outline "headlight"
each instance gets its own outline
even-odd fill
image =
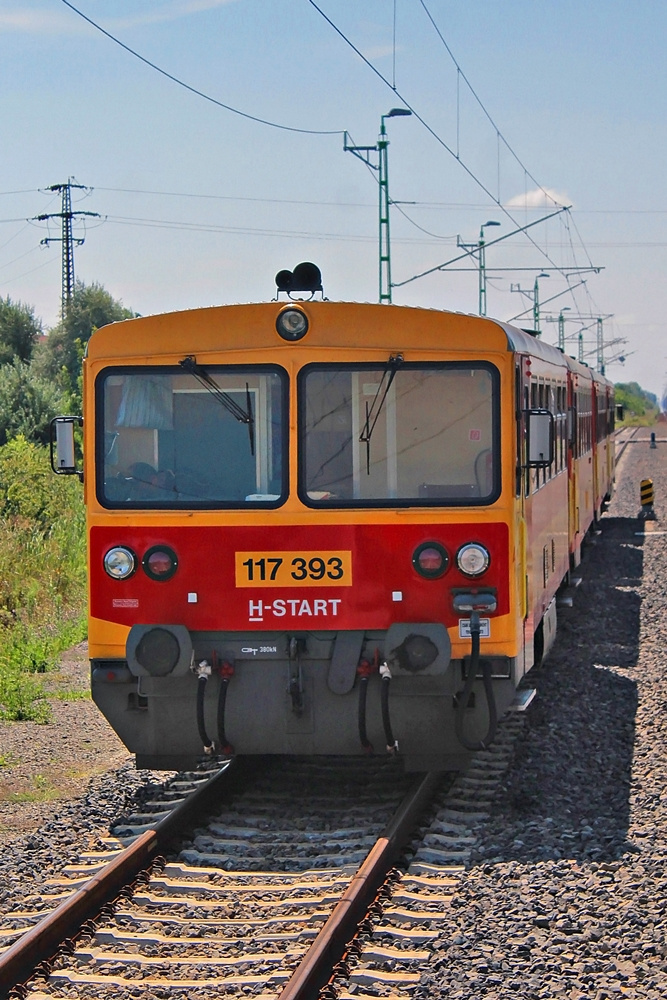
[[[130,549],[120,546],[116,546],[108,551],[105,555],[103,561],[104,568],[108,575],[114,579],[120,580],[129,578],[135,571],[137,566],[137,560],[135,555]]]
[[[278,315],[276,321],[276,328],[278,333],[282,339],[293,342],[301,339],[306,335],[309,326],[307,315],[301,310],[293,307],[289,307],[282,310]]]
[[[476,543],[470,543],[463,546],[457,553],[457,565],[461,572],[468,576],[475,577],[484,573],[487,569],[490,563],[490,556],[488,550],[480,544]]]

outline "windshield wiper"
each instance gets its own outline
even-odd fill
[[[370,474],[370,443],[373,432],[398,369],[404,360],[402,353],[390,356],[386,364],[374,397],[370,405],[366,401],[366,419],[358,440],[366,445],[366,456],[367,474]],[[386,385],[383,393],[382,390],[386,378]]]
[[[248,383],[246,381],[246,410],[241,406],[227,393],[223,391],[205,369],[197,363],[195,356],[187,356],[178,363],[187,373],[191,375],[218,400],[225,409],[239,422],[248,425],[251,456],[255,455],[255,423],[252,411],[251,397]]]

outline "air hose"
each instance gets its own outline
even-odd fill
[[[233,745],[228,741],[225,732],[225,713],[227,693],[228,688],[231,678],[234,674],[234,666],[225,660],[220,668],[220,686],[218,699],[217,716],[217,723],[219,750],[221,754],[232,756],[235,753]]]
[[[381,705],[383,725],[385,734],[387,752],[391,754],[398,753],[398,741],[394,739],[391,724],[389,708],[389,689],[392,675],[388,665],[385,663],[380,666],[379,670],[382,681],[381,688]]]
[[[480,663],[480,622],[479,613],[473,609],[470,616],[471,654],[464,689],[458,700],[455,718],[455,729],[458,740],[467,749],[471,751],[486,749],[492,742],[496,734],[497,722],[497,711],[492,684],[490,662],[482,660],[482,668],[483,682],[489,713],[489,726],[483,739],[476,743],[468,740],[463,733],[465,711],[468,705]]]
[[[198,666],[193,668],[198,680],[196,712],[197,710],[197,723],[200,738],[203,744],[204,754],[211,755],[215,752],[214,742],[208,736],[205,725],[204,710],[205,693],[208,679],[211,673],[211,665],[205,660],[198,664]]]

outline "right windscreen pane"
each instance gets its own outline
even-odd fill
[[[332,506],[415,503],[432,504],[489,502],[495,495],[498,477],[498,371],[490,365],[435,364],[404,364],[397,366],[311,366],[302,372],[300,386],[301,495],[308,504]]]

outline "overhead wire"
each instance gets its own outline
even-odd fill
[[[56,256],[50,258],[43,263],[37,266],[12,277],[11,282],[16,281],[33,273],[45,267],[58,263]],[[8,281],[0,282],[6,286],[11,283]]]
[[[286,125],[256,116],[227,104],[217,99],[189,84],[157,65],[123,42],[84,13],[68,0],[61,0],[61,2],[89,24],[127,52],[160,74],[186,90],[221,108],[246,119],[274,128],[295,133],[314,135],[342,135],[344,130],[317,130],[300,128]]]
[[[333,207],[354,207],[367,208],[374,207],[371,203],[345,202],[306,201],[299,199],[260,198],[256,197],[206,194],[164,191],[102,187],[96,186],[94,190],[116,193],[125,193],[145,195],[199,199],[277,204],[324,206],[329,205]]]
[[[505,147],[525,173],[546,197],[550,197],[547,191],[537,180],[523,163],[501,131],[470,82],[457,60],[429,10],[424,0],[419,0],[420,4],[457,70],[457,77],[463,80],[483,113],[495,131],[498,141],[502,141]]]
[[[517,228],[521,228],[517,220],[486,185],[424,118],[410,102],[358,48],[314,0],[306,0],[378,78],[402,101],[404,105],[434,139],[440,145],[454,158],[473,181]],[[562,272],[562,268],[540,244],[529,234],[528,239],[554,270]],[[407,284],[433,271],[441,269],[441,265],[399,283],[394,283],[395,287]],[[564,206],[545,191],[545,197],[563,211],[569,211],[570,206]]]
[[[319,230],[315,232],[260,229],[178,221],[107,215],[104,218],[106,222],[124,225],[133,225],[141,227],[172,229],[187,232],[229,233],[240,235],[308,239],[322,241],[331,241],[369,243],[374,243],[377,237],[363,235],[323,232]],[[399,239],[395,242],[409,244],[423,244],[434,241],[440,242],[442,238],[432,237],[430,241],[405,238]]]
[[[396,3],[394,3],[393,34],[393,82],[389,81],[345,34],[314,0],[307,0],[310,4],[377,77],[398,97],[429,133],[461,166],[468,175],[497,207],[518,227],[517,221],[507,207],[502,205],[499,195],[495,196],[490,189],[461,158],[460,151],[454,151],[449,145],[397,89],[395,69],[396,51]],[[186,90],[219,107],[239,116],[266,126],[286,131],[314,135],[328,135],[343,134],[343,130],[304,129],[279,123],[248,113],[223,102],[187,83],[142,55],[100,25],[68,0],[60,0],[63,4],[110,40],[149,67]],[[461,77],[496,132],[498,143],[502,142],[523,169],[525,174],[552,203],[564,208],[534,177],[527,169],[495,123],[458,63],[424,0],[420,0],[421,6],[457,69],[457,82]],[[536,240],[529,236],[530,241],[549,263],[554,270],[563,271],[560,267]],[[441,238],[419,226],[407,213],[401,210],[408,222],[435,239]],[[400,284],[405,284],[422,276],[418,275]],[[573,243],[570,232],[570,242],[573,250]]]

